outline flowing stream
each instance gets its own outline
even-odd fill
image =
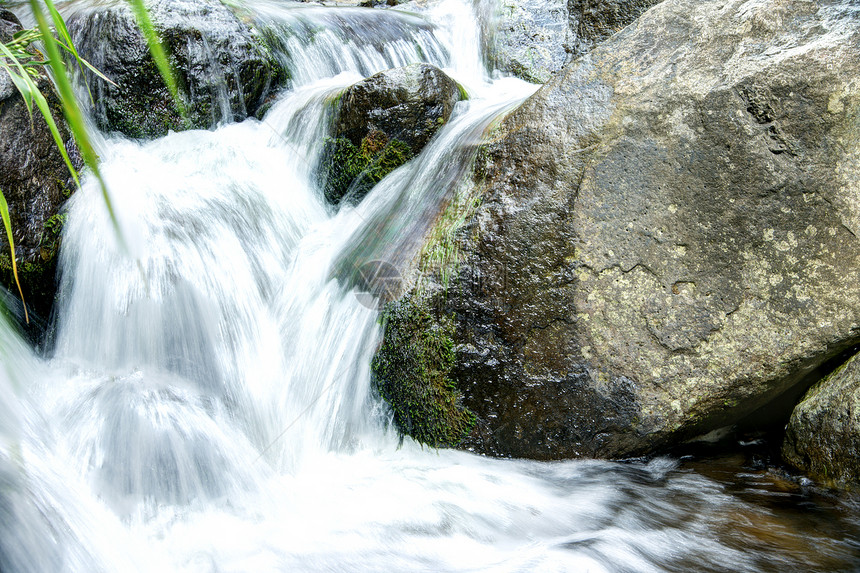
[[[461,185],[477,144],[489,124],[538,88],[511,78],[494,78],[483,66],[473,2],[445,0],[420,16],[388,10],[319,7],[272,2],[254,4],[255,18],[278,32],[281,59],[293,72],[291,86],[263,118],[203,131],[187,131],[144,143],[105,137],[100,152],[131,255],[119,246],[97,189],[90,181],[71,199],[63,242],[61,292],[51,356],[38,356],[4,323],[0,329],[0,572],[186,571],[190,572],[343,571],[853,571],[860,556],[860,510],[852,499],[803,488],[741,458],[704,462],[670,459],[625,463],[580,460],[552,463],[491,459],[457,451],[427,449],[396,434],[387,407],[372,393],[369,363],[381,336],[376,309],[356,294],[347,277],[349,268],[367,261],[406,258],[441,202]],[[325,204],[315,170],[333,97],[343,88],[376,71],[423,60],[441,67],[465,86],[471,96],[421,155],[385,179],[357,206],[335,210]]]

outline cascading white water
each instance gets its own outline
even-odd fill
[[[284,68],[289,70],[293,85],[303,86],[345,72],[351,72],[366,76],[387,69],[422,61],[446,68],[450,60],[450,53],[435,34],[431,23],[417,15],[398,11],[371,11],[359,8],[345,8],[334,10],[328,8],[300,6],[275,1],[255,3],[257,18],[264,23],[269,42]]]
[[[340,10],[271,4],[257,6],[260,19],[282,31],[283,58],[294,71],[294,85],[263,118],[206,131],[188,131],[143,144],[116,138],[103,142],[101,157],[131,253],[120,249],[96,187],[90,182],[71,199],[63,244],[61,297],[54,357],[41,361],[4,324],[0,329],[4,368],[0,373],[0,568],[4,571],[724,571],[755,571],[803,561],[766,553],[769,540],[750,540],[735,521],[776,523],[768,512],[730,495],[721,484],[664,460],[629,465],[590,461],[551,463],[487,459],[462,452],[428,450],[395,435],[387,409],[371,391],[369,363],[381,335],[376,313],[352,293],[342,268],[373,258],[395,258],[426,225],[433,208],[460,182],[475,144],[489,121],[537,88],[512,79],[490,82],[482,66],[470,3],[446,0],[429,13],[441,27],[417,16],[356,9]],[[314,170],[332,99],[341,88],[376,70],[413,61],[427,61],[443,67],[470,90],[473,100],[459,104],[451,121],[421,155],[385,179],[359,205],[334,212],[324,204]],[[837,548],[837,542],[785,532],[787,546]]]

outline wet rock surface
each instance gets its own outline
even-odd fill
[[[162,40],[180,85],[181,98],[187,111],[186,122],[158,71],[143,37],[128,6],[124,3],[78,9],[67,16],[67,23],[80,53],[117,85],[111,85],[89,73],[85,74],[95,100],[94,116],[100,127],[108,131],[118,131],[135,138],[158,137],[172,130],[210,127],[221,121],[240,120],[255,114],[271,91],[278,88],[285,79],[285,74],[260,40],[256,31],[217,0],[156,0],[147,3],[153,23]]]
[[[460,395],[449,375],[454,362],[453,341],[453,323],[435,324],[426,308],[413,299],[389,304],[382,315],[383,322],[390,327],[371,365],[375,389],[390,404],[395,423],[402,433],[433,447],[454,447],[471,431],[475,421],[474,414],[463,408]]]
[[[346,138],[356,145],[372,131],[381,131],[391,139],[397,139],[407,144],[413,153],[418,153],[449,118],[455,103],[462,98],[457,83],[440,70],[428,64],[414,64],[409,66],[383,71],[348,88],[343,95],[333,136]]]
[[[338,203],[348,194],[351,200],[358,201],[383,177],[421,151],[440,128],[450,118],[455,103],[463,97],[457,83],[438,68],[427,64],[414,64],[409,66],[383,71],[351,86],[342,94],[330,138],[327,142],[321,161],[322,176],[326,182],[325,196],[332,203]]]
[[[488,47],[488,56],[492,67],[530,82],[541,83],[548,81],[552,73],[560,69],[568,57],[564,46],[568,36],[568,0],[504,0],[495,7],[493,38]]]
[[[586,53],[593,47],[634,21],[659,0],[503,0],[499,3],[488,0],[484,0],[484,7],[487,32],[491,39],[487,46],[488,58],[492,67],[530,82],[545,83],[558,71],[571,56],[577,57]]]
[[[0,69],[0,188],[7,200],[16,250],[16,261],[22,288],[30,313],[46,319],[50,314],[56,291],[55,274],[63,219],[61,213],[62,204],[75,188],[75,184],[44,119],[35,107],[31,116],[23,100],[6,72]],[[80,168],[82,163],[64,119],[58,98],[45,72],[40,72],[34,80],[47,100],[68,152],[75,167]],[[4,228],[0,234],[0,282],[18,299],[18,290],[12,272],[9,245]],[[18,19],[10,12],[0,9],[0,41],[8,41],[15,32],[21,29]]]
[[[445,295],[430,302],[438,317],[455,320],[456,358],[452,373],[467,408],[478,415],[477,428],[463,446],[486,453],[539,458],[590,456],[619,458],[652,453],[740,420],[785,393],[812,383],[810,372],[860,340],[860,223],[858,177],[860,87],[857,83],[860,16],[843,3],[668,1],[649,11],[634,24],[568,66],[504,121],[480,155],[476,174],[484,200],[461,235],[460,262]]]
[[[856,355],[844,365],[812,388],[794,410],[786,430],[786,437],[783,446],[783,457],[790,463],[828,485],[857,488],[860,484],[860,355]]]
[[[569,36],[566,48],[574,58],[584,54],[639,18],[643,13],[662,0],[568,0],[569,30]]]

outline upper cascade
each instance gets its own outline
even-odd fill
[[[391,10],[370,10],[363,8],[330,8],[291,4],[262,3],[255,6],[255,23],[261,29],[267,45],[289,76],[289,83],[295,87],[347,72],[357,73],[366,77],[383,70],[423,62],[442,67],[448,66],[450,62],[449,52],[435,34],[435,26],[428,20],[417,14]]]

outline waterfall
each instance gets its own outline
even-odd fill
[[[511,78],[492,78],[481,62],[481,39],[472,1],[443,0],[422,14],[261,1],[246,7],[268,31],[281,63],[292,71],[291,84],[262,119],[179,133],[144,143],[107,135],[100,141],[102,165],[129,246],[126,252],[118,243],[95,182],[88,180],[69,202],[61,258],[61,283],[53,355],[38,358],[4,321],[0,327],[0,571],[571,571],[756,570],[801,564],[811,550],[838,544],[808,533],[785,533],[782,552],[771,558],[772,540],[735,530],[739,521],[782,527],[772,513],[735,496],[720,483],[667,459],[625,464],[587,460],[552,463],[488,459],[464,452],[428,449],[397,435],[387,407],[371,389],[369,364],[382,335],[376,309],[353,292],[348,270],[370,259],[402,263],[416,247],[441,202],[464,183],[470,161],[488,125],[539,87]],[[470,91],[471,100],[458,103],[451,120],[420,155],[381,181],[359,205],[335,209],[325,203],[315,170],[334,99],[343,88],[378,70],[423,61],[443,68]]]
[[[345,8],[334,10],[323,7],[303,7],[283,2],[268,2],[255,7],[259,21],[264,24],[265,35],[284,68],[290,71],[293,84],[299,86],[318,81],[322,77],[331,77],[346,72],[356,73],[364,77],[383,70],[424,61],[445,68],[450,63],[450,51],[435,34],[432,23],[417,15],[399,11],[369,10],[358,8]]]

